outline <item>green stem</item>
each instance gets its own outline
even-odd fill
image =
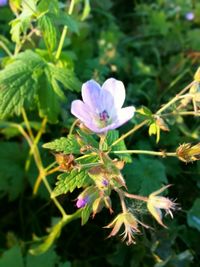
[[[102,152],[103,149],[103,147],[106,137],[107,133],[103,133],[105,134],[98,135],[100,136],[99,148]]]
[[[119,138],[112,143],[111,147],[115,145],[126,138],[127,137],[129,136],[145,125],[148,123],[148,120],[146,120],[141,123],[132,128],[132,129],[125,134],[124,134]]]
[[[196,116],[200,116],[200,112],[196,111],[198,112],[191,111],[187,111],[183,112],[172,111],[174,112],[163,114],[162,113],[161,117],[168,116],[172,116],[177,115],[184,116],[191,115]]]
[[[69,134],[70,136],[73,132],[75,127],[79,120],[80,119],[76,119],[73,123],[70,128]]]
[[[148,198],[143,196],[138,195],[130,194],[126,192],[124,192],[124,195],[129,198],[134,199],[140,200],[146,202],[148,201]]]
[[[191,95],[181,95],[184,93],[189,89],[191,88],[191,87],[194,83],[194,81],[188,85],[179,93],[167,103],[155,113],[158,115],[160,114],[170,106],[180,99],[190,96]]]
[[[60,57],[60,53],[61,54],[65,38],[67,33],[68,27],[66,26],[64,26],[60,40],[58,48],[56,54],[55,58],[57,61]]]
[[[55,58],[57,61],[60,57],[62,50],[65,38],[67,34],[68,28],[67,26],[64,26],[60,40],[57,51],[55,57]],[[68,12],[69,15],[71,15],[73,11],[75,4],[75,0],[71,0]]]
[[[124,200],[124,192],[121,190],[117,188],[114,188],[114,189],[118,194],[119,196],[122,209],[122,210],[125,214],[127,212],[127,208]]]
[[[6,52],[8,56],[12,57],[13,55],[12,54],[5,44],[1,41],[0,42],[0,47],[2,47],[5,52]]]
[[[55,161],[49,165],[45,168],[45,172],[48,172],[49,170],[50,169],[56,165],[58,163]]]
[[[23,129],[22,127],[21,133],[23,134],[23,135],[27,140],[31,149],[33,148],[33,154],[36,165],[39,171],[39,175],[38,178],[35,183],[34,188],[34,193],[36,193],[40,184],[41,181],[43,181],[45,186],[48,191],[50,195],[52,195],[52,191],[50,186],[46,178],[46,174],[45,169],[42,162],[39,150],[36,144],[35,148],[34,145],[34,137],[25,111],[23,108],[22,113],[25,123],[26,127],[28,131],[31,136],[29,137]],[[52,200],[59,210],[61,212],[62,216],[66,216],[66,213],[63,208],[60,204],[56,198],[57,197],[52,197]],[[45,119],[44,121],[46,121]]]
[[[27,129],[30,137],[33,142],[34,140],[35,139],[31,128],[29,122],[28,118],[26,114],[26,112],[24,108],[22,108],[22,116],[23,118]]]
[[[57,207],[58,209],[61,213],[64,218],[66,215],[67,215],[65,211],[56,198],[57,197],[51,197],[51,198],[54,203]],[[50,186],[47,180],[45,175],[42,176],[42,182],[43,180],[44,184],[50,195],[51,196],[52,196],[52,191]]]
[[[88,154],[81,156],[75,159],[77,160],[75,161],[80,160],[93,156],[94,155],[91,153],[89,154]],[[96,154],[97,153],[94,154],[95,156]]]
[[[34,150],[38,143],[45,129],[46,124],[47,122],[47,118],[45,117],[42,122],[40,129],[38,132],[38,133],[34,139],[33,141],[33,145],[30,150],[29,153],[28,159],[25,166],[25,170],[28,171],[29,167],[30,167],[31,157],[33,154]]]
[[[171,156],[171,157],[175,157],[177,156],[175,152],[167,152],[163,151],[159,152],[155,151],[141,150],[123,150],[121,151],[112,151],[109,153],[120,154],[141,154],[152,155],[164,157]]]
[[[75,0],[71,0],[70,6],[69,7],[68,14],[71,15],[73,11],[75,4]]]

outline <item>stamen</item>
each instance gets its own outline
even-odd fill
[[[109,118],[109,116],[106,110],[102,111],[104,112],[99,113],[100,121],[102,121],[107,122],[107,121]]]

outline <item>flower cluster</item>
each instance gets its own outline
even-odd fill
[[[173,218],[172,211],[176,210],[176,203],[165,197],[159,196],[169,185],[164,187],[159,190],[152,193],[148,197],[133,195],[126,192],[127,189],[125,181],[121,173],[124,163],[119,160],[112,160],[107,153],[100,149],[93,150],[93,153],[97,153],[99,160],[97,165],[88,169],[88,174],[91,179],[90,186],[86,187],[78,197],[76,203],[76,208],[83,209],[88,205],[93,214],[93,217],[105,207],[112,213],[113,213],[110,195],[112,191],[116,192],[120,199],[122,210],[106,228],[113,228],[108,238],[121,232],[122,239],[128,245],[136,243],[134,235],[140,233],[139,224],[148,229],[149,226],[140,221],[130,210],[126,205],[125,197],[144,201],[147,205],[147,209],[160,225],[166,227],[162,220],[162,209]],[[105,81],[102,87],[95,81],[91,80],[83,84],[82,89],[82,95],[83,101],[79,100],[72,101],[71,111],[87,128],[88,132],[91,131],[100,134],[100,138],[104,140],[105,135],[108,130],[112,130],[120,126],[133,117],[135,109],[133,106],[122,108],[125,98],[125,89],[123,83],[111,77]],[[160,129],[169,130],[162,119],[156,116]],[[81,153],[87,153],[88,149],[92,152],[92,147],[87,145],[87,150],[82,140],[77,141],[83,145]],[[67,167],[71,167],[72,163],[75,164],[74,159],[70,157]],[[61,164],[66,170],[66,167],[61,160]],[[178,150],[176,154],[181,153]]]

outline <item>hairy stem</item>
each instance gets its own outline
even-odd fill
[[[129,136],[135,132],[148,123],[148,120],[146,120],[141,123],[132,128],[131,130],[124,134],[119,138],[112,143],[111,147],[115,145]]]
[[[180,99],[185,97],[188,95],[183,96],[183,92],[184,93],[191,88],[191,87],[195,82],[193,81],[182,90],[173,98],[163,106],[156,112],[157,115],[161,114],[161,113],[173,104]]]
[[[169,156],[173,157],[177,157],[176,152],[168,152],[162,151],[158,152],[156,151],[140,150],[123,150],[119,151],[112,151],[109,153],[120,154],[142,154],[151,155],[165,157]]]
[[[42,180],[44,183],[44,184],[50,195],[52,195],[52,191],[50,186],[46,178],[46,172],[42,162],[39,150],[36,144],[35,147],[33,149],[33,156],[37,167],[39,171],[39,175],[34,186],[33,193],[35,194],[37,191]],[[31,149],[34,145],[34,137],[25,111],[24,108],[22,112],[26,127],[28,131],[31,136],[28,135],[21,126],[16,127],[20,130],[20,131],[27,141]],[[65,211],[56,198],[56,197],[51,196],[52,200],[59,210],[61,212],[62,216],[66,216],[66,212]]]
[[[72,134],[77,123],[78,123],[79,119],[76,119],[71,126],[69,131],[69,135],[71,135]]]
[[[118,194],[119,196],[122,209],[122,210],[125,214],[127,212],[127,208],[124,200],[124,192],[118,188],[114,188],[114,189]]]
[[[65,26],[63,28],[62,34],[60,40],[57,51],[55,57],[55,58],[57,61],[60,57],[64,43],[65,38],[67,34],[68,28],[65,24]],[[73,11],[75,4],[75,0],[71,0],[68,12],[69,15],[71,15]]]
[[[128,198],[139,200],[146,202],[148,201],[148,197],[138,195],[132,194],[126,193],[128,192],[123,192],[124,196],[126,196]]]

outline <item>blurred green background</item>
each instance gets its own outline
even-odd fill
[[[102,228],[110,221],[110,214],[104,210],[82,227],[78,219],[64,228],[59,238],[51,249],[39,256],[33,256],[28,253],[33,236],[44,236],[48,227],[54,223],[59,215],[42,184],[37,194],[33,197],[32,190],[38,172],[32,160],[28,172],[24,169],[29,151],[26,143],[17,131],[3,125],[9,120],[21,124],[21,116],[17,109],[24,104],[35,132],[39,129],[43,115],[48,117],[47,130],[40,141],[41,156],[46,165],[53,160],[53,155],[41,148],[42,144],[68,133],[73,118],[70,112],[70,102],[79,96],[80,84],[92,78],[102,83],[107,77],[114,77],[124,82],[127,93],[127,104],[132,104],[138,108],[143,105],[154,112],[193,80],[193,76],[200,63],[200,2],[196,0],[145,0],[105,0],[77,1],[72,17],[61,16],[69,5],[69,1],[37,1],[47,7],[51,28],[45,27],[39,19],[27,13],[23,16],[17,6],[18,1],[10,1],[11,9],[9,4],[0,7],[0,89],[0,110],[3,115],[1,119],[0,152],[0,208],[1,212],[0,229],[0,267],[94,267],[123,267],[185,267],[200,266],[200,165],[198,161],[188,165],[173,158],[133,157],[133,162],[126,165],[124,173],[129,190],[133,193],[149,193],[166,181],[174,186],[170,188],[169,196],[180,204],[181,210],[175,212],[173,220],[165,218],[169,229],[163,229],[153,221],[153,230],[149,231],[143,230],[142,234],[136,237],[137,244],[128,247],[117,237],[106,239],[108,231]],[[66,24],[69,29],[60,58],[60,68],[68,70],[69,76],[67,87],[73,89],[64,91],[67,101],[56,101],[54,107],[50,98],[35,96],[28,102],[28,97],[20,103],[20,98],[14,101],[11,94],[7,100],[2,92],[7,78],[9,84],[7,88],[15,90],[22,88],[20,97],[24,97],[23,92],[27,92],[34,82],[37,72],[31,81],[27,80],[32,74],[32,70],[25,76],[19,72],[11,85],[10,78],[15,65],[11,68],[14,52],[19,55],[24,52],[32,50],[48,62],[55,63],[53,58],[61,36],[62,28]],[[149,137],[146,129],[142,130],[126,141],[128,149],[144,149],[173,151],[182,143],[187,142],[196,143],[200,141],[200,126],[198,118],[177,116],[168,118],[169,132],[162,132],[160,141],[157,145],[154,137]],[[78,190],[73,193],[61,196],[59,200],[68,212],[74,211],[74,200],[79,192]],[[17,63],[19,67],[28,69],[23,60],[26,59],[31,68],[33,60],[29,62],[29,54],[25,54]],[[130,129],[130,125],[126,125],[120,129],[121,134]],[[117,198],[113,195],[113,205],[117,208],[119,204]],[[56,178],[53,174],[49,180],[54,186]],[[144,214],[145,220],[152,223],[152,219]],[[46,81],[40,80],[40,86],[46,86]],[[63,12],[56,17],[56,8]],[[43,39],[36,31],[43,32]],[[38,108],[34,101],[41,101]],[[131,209],[141,208],[132,204]],[[23,81],[19,81],[18,76],[24,77]],[[34,29],[31,37],[27,36]],[[64,84],[59,76],[58,80]]]

